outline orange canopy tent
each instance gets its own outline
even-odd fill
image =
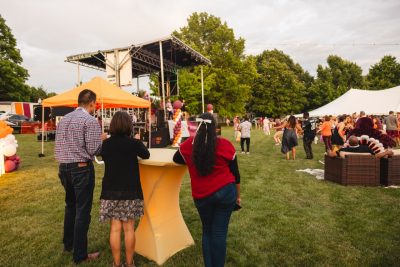
[[[97,97],[97,103],[98,107],[103,108],[150,108],[151,102],[133,95],[99,77],[95,77],[90,81],[56,96],[45,99],[42,103],[43,107],[65,106],[74,107],[78,107],[78,96],[81,91],[85,89],[89,89],[96,93]]]
[[[59,106],[78,107],[78,99],[79,93],[85,89],[89,89],[96,93],[96,104],[98,109],[111,108],[151,108],[151,102],[133,95],[99,77],[95,77],[90,81],[53,97],[42,100],[42,129],[44,129],[44,120],[43,116],[45,107],[54,107]],[[42,133],[42,151],[41,156],[44,156],[44,133]],[[151,140],[150,135],[148,140]],[[151,125],[150,121],[149,125]]]

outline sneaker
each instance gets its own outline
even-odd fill
[[[275,146],[279,146],[280,144],[279,143],[275,143]]]
[[[246,152],[246,154],[250,154],[250,152]]]
[[[242,150],[241,154],[245,154],[244,150],[243,152]]]

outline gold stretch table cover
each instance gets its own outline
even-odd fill
[[[179,194],[183,176],[187,170],[187,166],[177,164],[172,161],[173,156],[176,150],[168,149],[150,149],[150,158],[146,160],[139,160],[140,176],[144,199],[144,215],[141,219],[138,227],[136,231],[136,252],[141,255],[156,262],[158,265],[162,265],[170,257],[181,250],[194,244],[194,241],[183,219],[179,204]]]

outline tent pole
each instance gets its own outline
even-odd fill
[[[43,157],[44,155],[44,139],[45,129],[44,124],[45,126],[44,119],[44,106],[42,102],[42,133],[41,148],[41,155],[38,155]]]
[[[167,118],[167,114],[166,107],[165,97],[164,80],[164,74],[163,59],[162,42],[163,41],[159,41],[160,57],[160,63],[161,79],[162,97],[163,103],[164,115],[164,119],[166,122]]]
[[[151,148],[151,123],[152,125],[151,116],[151,106],[150,104],[149,111],[149,139],[148,143],[149,141],[148,147]]]
[[[102,98],[101,113],[101,118],[102,126],[101,124],[102,128],[102,133],[104,133],[104,109],[103,100]]]
[[[137,95],[139,98],[139,74],[137,77]],[[139,108],[137,108],[137,115],[136,119],[138,120],[140,116],[139,112]]]
[[[119,51],[120,50],[116,49],[114,51],[114,62],[116,78],[116,86],[120,87],[120,74],[119,57]]]
[[[80,67],[78,66],[80,66],[78,61],[77,68],[77,86],[80,86]]]
[[[201,81],[202,97],[202,113],[204,113],[204,87],[203,72],[203,66],[201,66]]]
[[[179,90],[179,72],[178,69],[176,74],[177,76],[177,95],[179,96],[180,91]]]

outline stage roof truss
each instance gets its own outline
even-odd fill
[[[88,53],[84,53],[67,57],[65,61],[98,70],[105,71],[107,65],[109,65],[106,60],[106,54],[117,50],[120,51],[124,51],[128,50],[132,60],[132,73],[133,77],[137,77],[154,73],[158,73],[161,71],[160,60],[160,43],[162,44],[163,56],[163,67],[165,75],[176,75],[178,69],[186,67],[201,65],[209,65],[211,64],[210,60],[205,57],[181,41],[181,40],[174,36],[169,36],[169,37],[162,39],[137,45],[131,45],[131,46]]]

